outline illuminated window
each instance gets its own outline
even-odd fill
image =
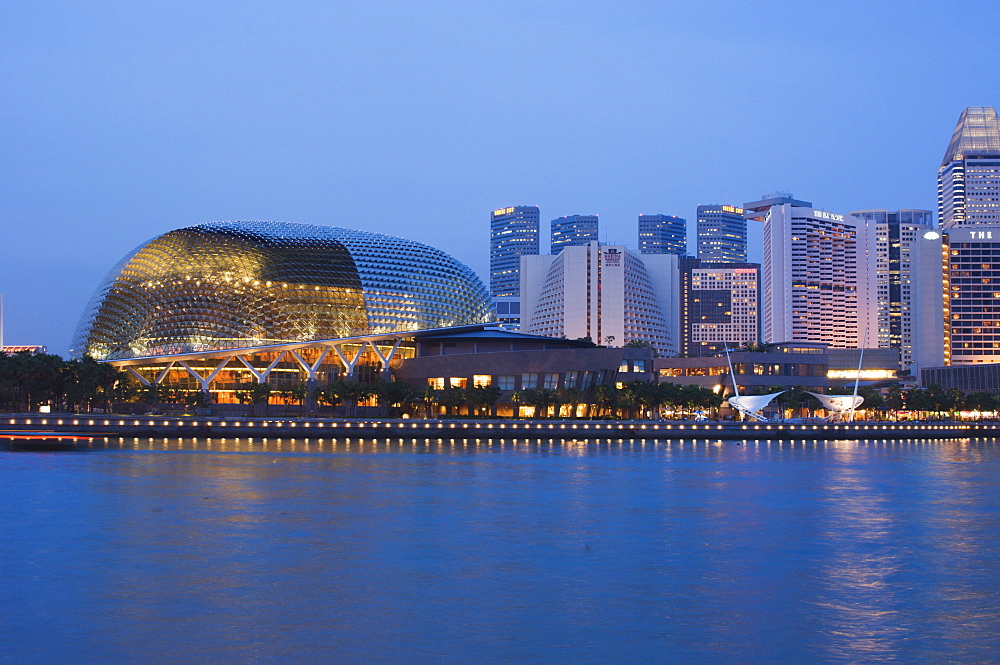
[[[485,387],[491,385],[492,381],[491,375],[474,375],[473,380],[473,385],[476,387]]]
[[[427,378],[428,386],[436,390],[440,390],[444,389],[444,377],[438,378]]]
[[[467,379],[460,377],[449,377],[449,383],[450,387],[456,388],[463,388],[463,389],[467,387]]]

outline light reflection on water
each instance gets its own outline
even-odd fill
[[[0,597],[12,611],[0,626],[0,662],[39,662],[389,662],[995,662],[1000,651],[1000,451],[994,442],[909,440],[905,441],[602,441],[435,439],[187,439],[114,439],[88,453],[0,453],[0,475],[6,498],[0,505]]]

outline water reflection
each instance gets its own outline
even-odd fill
[[[0,631],[0,646],[11,662],[163,662],[275,662],[522,662],[989,662],[1000,649],[1000,512],[995,498],[1000,479],[1000,454],[994,443],[962,441],[797,441],[479,439],[118,438],[97,443],[98,454],[0,454],[6,500],[0,504],[0,559],[6,563],[0,593],[8,606],[19,608]],[[38,624],[58,639],[41,639]]]

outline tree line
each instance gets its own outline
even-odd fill
[[[155,410],[162,404],[177,404],[195,408],[210,408],[212,399],[204,392],[160,384],[144,386],[128,372],[87,357],[67,361],[56,355],[23,353],[0,354],[0,409],[10,412],[30,412],[47,403],[56,411],[75,412],[97,410],[110,411],[114,404],[141,402]],[[266,415],[267,405],[277,401],[287,406],[298,405],[304,415],[313,403],[329,407],[342,407],[345,416],[356,415],[359,404],[374,401],[386,417],[399,417],[406,409],[429,418],[443,409],[447,415],[496,416],[502,392],[496,385],[435,389],[430,386],[418,387],[399,381],[368,383],[353,381],[336,381],[310,389],[305,383],[275,384],[250,382],[239,384],[234,392],[239,401]],[[692,385],[635,381],[623,384],[597,384],[582,390],[571,388],[534,388],[515,391],[509,395],[516,414],[519,406],[533,407],[535,417],[557,417],[566,405],[583,405],[571,414],[592,418],[653,418],[663,411],[685,414],[716,412],[724,398],[708,389]],[[1000,412],[1000,391],[965,392],[933,386],[903,390],[892,386],[883,393],[868,387],[859,388],[865,411],[886,414],[906,410],[927,417],[943,416],[955,417],[959,411]],[[776,401],[778,408],[795,410],[817,408],[818,401],[797,389],[780,396]],[[774,386],[762,392],[777,392],[787,387]],[[850,387],[830,391],[831,393],[851,393]]]

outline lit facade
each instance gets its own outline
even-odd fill
[[[686,254],[687,240],[686,220],[681,217],[659,214],[638,215],[638,242],[640,254],[669,254],[682,255]]]
[[[564,247],[586,245],[591,242],[598,240],[598,215],[571,215],[558,218],[551,221],[550,252],[557,255]]]
[[[942,233],[944,323],[944,364],[1000,363],[1000,226],[977,225],[964,227],[954,227]]]
[[[764,342],[810,342],[826,344],[831,348],[861,348],[869,337],[874,345],[878,330],[875,279],[876,271],[874,225],[854,217],[813,208],[809,202],[794,200],[791,195],[777,194],[744,205],[746,218],[763,222],[763,266],[762,317]]]
[[[496,316],[486,289],[470,269],[438,249],[408,240],[375,233],[338,228],[277,222],[214,222],[172,231],[145,243],[125,257],[106,278],[85,310],[72,347],[75,355],[86,353],[98,359],[119,359],[210,351],[493,322]]]
[[[939,222],[942,229],[974,225],[1000,225],[1000,120],[994,107],[969,107],[962,112],[938,172],[938,206]]]
[[[742,263],[747,262],[747,222],[740,207],[729,205],[698,205],[697,210],[697,259],[709,262]]]
[[[490,245],[490,293],[494,298],[507,297],[517,297],[519,293],[519,272],[521,255],[539,255],[539,211],[537,206],[513,206],[494,210],[491,214]]]
[[[573,339],[587,337],[601,345],[620,346],[633,341],[649,342],[660,354],[676,354],[677,326],[677,256],[670,254],[642,256],[621,246],[607,246],[593,241],[586,246],[571,246],[554,256],[522,256],[521,286],[522,328],[526,333]]]
[[[681,257],[679,286],[680,292],[680,354],[693,357],[714,355],[725,351],[726,347],[733,348],[760,343],[760,264],[742,263],[711,263],[688,257]]]
[[[915,209],[893,211],[877,209],[851,212],[853,216],[874,223],[876,239],[876,290],[878,314],[878,348],[899,349],[901,367],[907,374],[918,375],[921,367],[942,365],[943,361],[942,301],[940,297],[941,269],[941,235],[934,227],[932,211]]]

